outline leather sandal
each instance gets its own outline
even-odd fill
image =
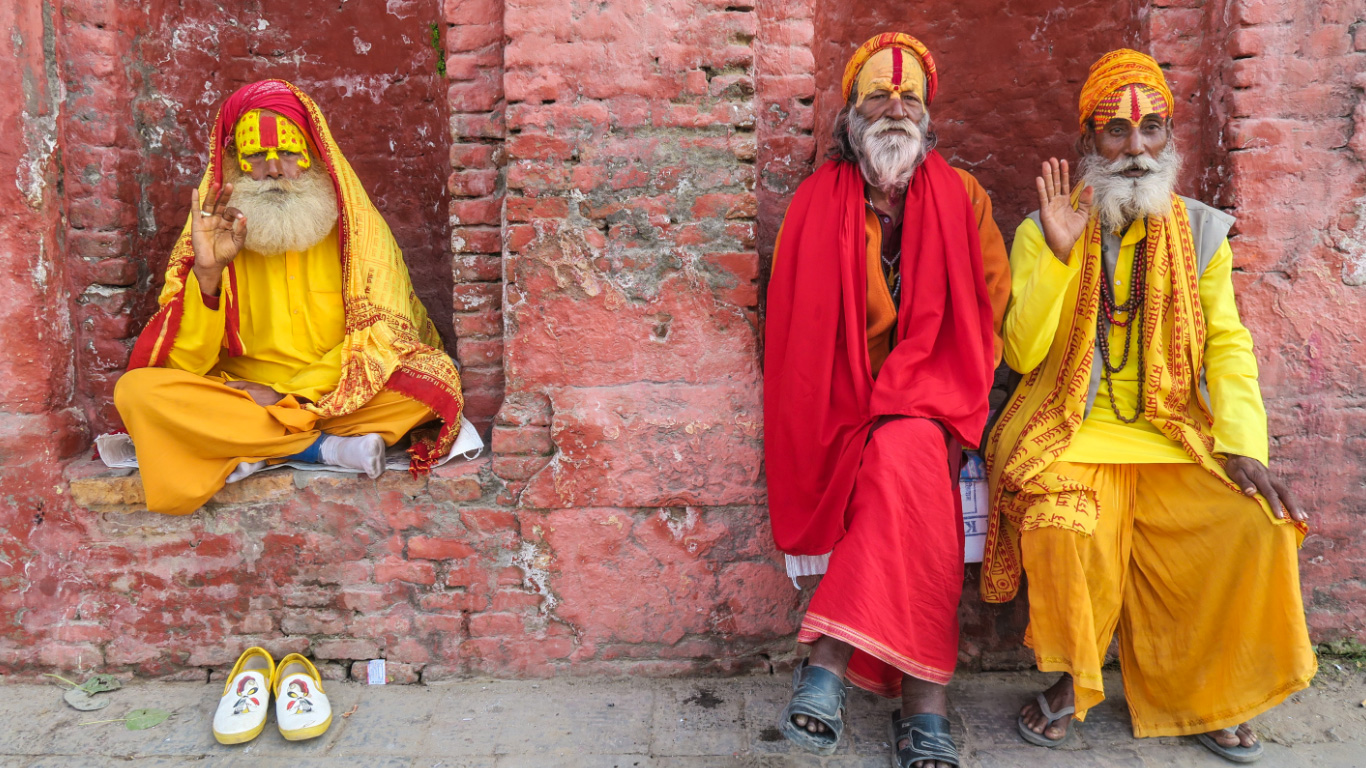
[[[830,755],[836,751],[844,726],[844,716],[847,690],[841,677],[828,670],[810,665],[808,660],[804,660],[793,672],[793,697],[782,713],[778,729],[788,740],[805,750],[820,755]],[[814,733],[792,721],[795,715],[802,715],[820,722],[828,729],[822,733]]]
[[[1071,738],[1077,726],[1076,722],[1070,723],[1064,736],[1058,739],[1049,739],[1042,733],[1036,733],[1026,725],[1023,715],[1018,715],[1017,720],[1017,728],[1021,736],[1028,742],[1035,745],[1048,748],[1055,748],[1066,744]],[[1044,693],[1038,693],[1036,700],[1041,712],[1048,720],[1044,728],[1044,732],[1055,723],[1062,718],[1075,713],[1075,706],[1064,707],[1055,712],[1050,709]]]
[[[959,754],[951,735],[949,721],[945,716],[929,713],[914,714],[900,719],[900,709],[891,714],[891,742],[896,768],[910,768],[918,762],[937,761],[960,766]],[[898,749],[897,745],[904,740],[908,742],[906,747]]]
[[[1260,740],[1252,746],[1246,747],[1239,745],[1229,747],[1219,744],[1211,735],[1203,733],[1197,735],[1197,739],[1206,747],[1219,756],[1236,763],[1251,763],[1257,761],[1263,756],[1264,748]],[[1236,736],[1239,724],[1222,730],[1223,733]]]

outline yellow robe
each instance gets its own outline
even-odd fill
[[[1031,623],[1025,641],[1034,651],[1039,670],[1072,674],[1078,720],[1104,698],[1101,670],[1112,637],[1118,630],[1121,667],[1135,737],[1199,734],[1245,722],[1307,686],[1317,669],[1304,618],[1299,582],[1296,532],[1291,526],[1273,524],[1258,501],[1231,490],[1143,417],[1127,425],[1114,416],[1104,384],[1068,448],[1046,470],[1095,490],[1100,513],[1092,536],[1062,527],[1027,528],[1021,532],[1021,554],[1028,585]],[[1231,280],[1232,254],[1225,239],[1200,276],[1198,293],[1207,328],[1204,357],[1216,453],[1245,455],[1267,463],[1267,430],[1250,335],[1238,319]],[[1036,223],[1028,219],[1018,228],[1011,256],[1012,302],[1004,323],[1005,359],[1012,368],[1027,373],[1045,361],[1060,323],[1068,287],[1077,278],[1084,253],[1079,245],[1066,266],[1051,254]],[[1142,220],[1125,231],[1112,278],[1116,302],[1125,302],[1135,247],[1147,234]],[[1127,417],[1137,406],[1138,364],[1134,353],[1114,378],[1116,403]],[[1123,355],[1123,329],[1115,327],[1109,338],[1112,357]]]
[[[436,417],[425,405],[385,388],[363,406],[345,415],[325,417],[302,407],[299,397],[315,402],[335,389],[341,377],[341,344],[344,337],[341,258],[335,230],[311,249],[270,257],[244,250],[235,261],[243,353],[233,358],[223,353],[225,318],[221,297],[204,297],[192,271],[188,275],[183,317],[164,368],[139,368],[124,374],[115,387],[115,403],[134,442],[149,510],[170,514],[187,514],[199,508],[222,487],[226,478],[239,463],[288,457],[309,447],[324,432],[344,437],[377,432],[391,446],[412,428]],[[238,379],[263,384],[287,396],[273,406],[261,407],[243,392],[225,385]]]

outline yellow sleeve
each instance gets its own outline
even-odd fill
[[[271,387],[282,394],[295,394],[316,402],[337,387],[341,376],[341,358],[342,346],[338,345],[327,352],[323,357],[299,370],[290,380]]]
[[[1015,371],[1026,375],[1044,361],[1058,327],[1068,288],[1080,273],[1082,242],[1077,243],[1067,265],[1057,259],[1048,248],[1042,232],[1032,219],[1026,218],[1017,228],[1010,257],[1011,297],[1003,325],[1006,363]]]
[[[1233,255],[1226,239],[1201,275],[1199,291],[1207,328],[1204,364],[1214,422],[1215,453],[1245,455],[1267,464],[1269,451],[1267,419],[1258,383],[1258,368],[1251,335],[1240,321],[1231,278]]]
[[[206,306],[197,279],[191,269],[186,280],[183,312],[178,330],[168,357],[165,367],[187,371],[201,376],[207,374],[219,361],[225,329],[225,314],[221,295],[216,310]]]

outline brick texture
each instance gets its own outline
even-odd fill
[[[985,184],[1006,237],[1030,208],[1036,160],[1072,152],[1076,94],[1094,57],[1122,44],[1151,50],[1167,70],[1177,96],[1178,136],[1187,160],[1181,190],[1233,212],[1240,312],[1255,336],[1271,424],[1273,462],[1317,517],[1300,562],[1314,638],[1366,637],[1366,539],[1361,521],[1363,363],[1355,336],[1366,277],[1366,22],[1356,6],[1293,0],[1164,0],[1149,4],[918,4],[789,0],[652,5],[640,0],[378,0],[246,11],[229,24],[208,0],[134,6],[95,0],[0,10],[12,33],[0,42],[0,70],[23,88],[0,108],[9,141],[0,148],[0,224],[5,342],[0,352],[0,612],[0,675],[95,669],[172,679],[224,669],[249,645],[314,654],[329,677],[360,676],[369,657],[387,658],[393,683],[492,675],[748,673],[789,666],[803,598],[786,579],[768,530],[761,460],[761,306],[767,259],[789,196],[826,152],[845,56],[875,31],[904,27],[927,42],[941,66],[941,94],[932,107],[942,152]],[[179,519],[145,513],[137,477],[102,472],[82,451],[90,434],[115,424],[107,396],[152,302],[188,187],[200,171],[212,107],[239,83],[270,74],[292,78],[319,97],[345,149],[404,247],[416,283],[462,366],[469,416],[491,441],[486,456],[417,479],[391,472],[377,481],[271,472],[225,489],[204,511]],[[1005,667],[1030,661],[1020,644],[1027,605],[982,606],[969,567],[961,613],[964,666]],[[1008,66],[982,52],[1011,51]]]

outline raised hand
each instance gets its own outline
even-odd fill
[[[246,234],[246,216],[236,209],[227,206],[233,192],[231,183],[221,186],[211,184],[207,200],[201,205],[197,189],[192,191],[191,204],[191,240],[195,256],[194,270],[202,291],[211,295],[217,294],[221,281],[222,271],[237,257],[244,245]]]
[[[1089,187],[1083,190],[1080,196],[1077,209],[1073,209],[1070,199],[1070,182],[1068,162],[1051,158],[1042,164],[1042,176],[1036,178],[1036,185],[1040,200],[1040,216],[1045,241],[1054,255],[1065,264],[1069,262],[1072,249],[1084,230],[1090,214],[1094,191]]]

